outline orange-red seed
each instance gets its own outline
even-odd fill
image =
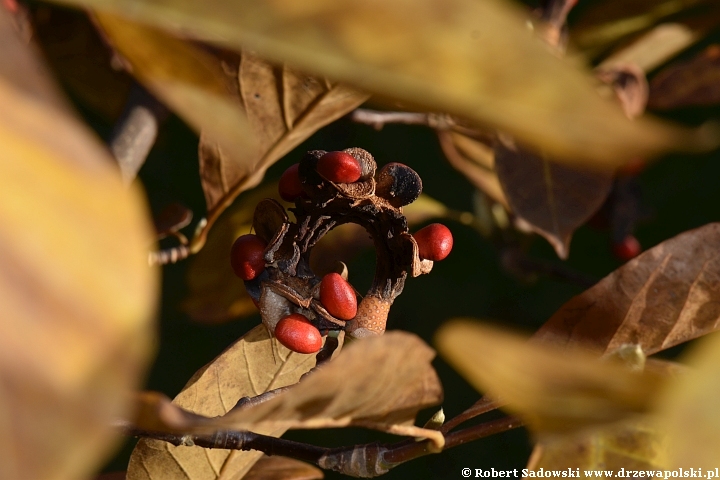
[[[337,183],[352,183],[357,181],[361,177],[362,171],[360,163],[351,155],[345,152],[339,151],[333,151],[325,154],[318,159],[316,168],[318,173],[327,180]]]
[[[304,192],[299,175],[299,164],[294,164],[283,173],[279,181],[278,188],[281,198],[286,201],[291,202],[300,197]]]
[[[337,273],[331,273],[324,276],[321,282],[320,289],[320,302],[330,314],[341,320],[351,320],[357,315],[357,298],[354,290],[350,284]]]
[[[438,223],[433,223],[421,229],[413,235],[418,245],[420,258],[435,261],[439,261],[445,259],[451,251],[453,246],[453,238],[449,229],[445,226]]]
[[[266,247],[266,243],[256,235],[249,234],[238,237],[234,243],[231,250],[231,265],[236,275],[246,281],[252,280],[264,271],[265,267],[264,251]]]
[[[322,346],[322,337],[318,329],[303,315],[295,313],[282,318],[277,324],[275,330],[275,336],[279,342],[289,349],[298,353],[307,354],[316,353]]]

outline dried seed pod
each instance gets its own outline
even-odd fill
[[[361,169],[361,173],[360,180],[364,181],[374,177],[377,167],[377,165],[372,155],[364,149],[354,147],[343,150],[343,152],[350,154],[359,162]]]
[[[420,259],[418,243],[408,231],[407,220],[399,208],[417,198],[422,188],[418,174],[403,164],[390,164],[381,171],[378,178],[384,181],[383,196],[376,195],[375,161],[369,153],[359,148],[351,148],[340,152],[310,151],[300,161],[297,169],[299,182],[303,189],[302,197],[290,210],[296,219],[291,221],[280,204],[266,199],[257,206],[253,222],[257,233],[269,241],[264,251],[265,271],[259,276],[245,284],[253,299],[258,301],[263,322],[271,331],[286,335],[287,331],[277,328],[281,321],[292,315],[301,314],[319,331],[343,331],[357,338],[384,333],[389,307],[402,291],[407,277],[428,273],[432,269],[433,261]],[[338,274],[332,274],[322,279],[317,277],[310,267],[309,261],[312,249],[328,231],[343,223],[355,223],[363,227],[373,239],[376,252],[376,266],[375,277],[366,295],[359,304],[354,289]],[[352,176],[346,176],[345,166],[350,166]]]
[[[389,310],[392,302],[376,296],[368,295],[361,300],[356,317],[352,321],[348,322],[347,331],[350,335],[356,338],[362,338],[370,336],[382,334],[385,330]]]
[[[290,314],[279,321],[276,326],[274,333],[279,342],[289,349],[298,353],[309,354],[318,352],[322,346],[322,337],[318,329],[304,316],[300,314]]]
[[[231,265],[236,275],[246,281],[252,280],[265,270],[265,265],[264,252],[267,245],[262,239],[255,235],[249,234],[238,237],[234,243],[231,250]]]
[[[293,202],[304,193],[299,174],[299,164],[294,164],[283,173],[279,181],[278,187],[279,193],[282,199],[289,202]]]
[[[349,320],[355,317],[357,310],[357,300],[355,292],[351,285],[337,273],[329,273],[323,277],[320,286],[320,301],[327,311],[332,315],[342,320]]]
[[[389,163],[380,169],[377,180],[376,195],[385,199],[394,207],[399,208],[409,204],[416,200],[420,195],[422,191],[422,182],[420,176],[412,169],[406,165],[399,163]]]
[[[353,183],[360,179],[362,173],[362,169],[360,163],[355,157],[348,153],[340,151],[334,151],[326,153],[318,159],[316,168],[321,177],[329,181],[337,183]]]
[[[446,226],[439,223],[434,223],[423,228],[413,235],[418,245],[418,253],[420,258],[435,261],[439,261],[445,259],[451,251],[453,246],[453,238],[451,232]]]

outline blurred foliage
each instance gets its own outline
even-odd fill
[[[105,424],[128,410],[125,393],[141,384],[153,339],[150,311],[159,302],[159,350],[144,387],[178,397],[178,405],[209,416],[223,414],[237,398],[294,382],[309,364],[284,377],[273,374],[295,360],[255,328],[260,316],[226,261],[232,239],[249,231],[256,202],[275,193],[279,175],[307,151],[360,147],[372,152],[380,165],[396,161],[410,165],[423,179],[425,195],[405,210],[413,230],[439,218],[451,227],[456,242],[452,254],[428,275],[409,280],[390,312],[388,328],[408,330],[431,344],[439,325],[453,317],[490,318],[562,344],[582,343],[610,355],[628,343],[643,346],[643,357],[716,330],[720,321],[717,223],[720,201],[718,153],[668,153],[673,150],[706,151],[718,143],[718,133],[705,121],[717,119],[720,8],[711,0],[581,0],[570,12],[567,31],[555,15],[573,2],[543,2],[544,6],[466,0],[189,2],[138,0],[70,0],[62,2],[95,10],[90,14],[47,3],[0,3],[0,168],[3,173],[0,292],[6,310],[0,322],[0,426],[18,420],[0,434],[0,476],[11,478],[85,478],[106,458],[114,438]],[[432,362],[444,389],[443,409],[450,419],[479,399],[477,389],[498,395],[532,430],[508,432],[405,463],[389,471],[384,478],[457,478],[461,468],[522,468],[529,460],[536,467],[588,466],[601,455],[613,466],[712,467],[718,443],[717,338],[709,340],[687,361],[698,368],[693,376],[648,367],[641,373],[576,352],[542,347],[473,323],[448,323],[436,344],[444,356]],[[163,125],[132,189],[124,190],[106,153],[75,116],[108,141],[134,82],[139,82],[175,113]],[[374,276],[374,257],[366,233],[352,227],[331,232],[314,251],[313,268],[322,273],[343,259],[356,289],[364,292]],[[148,221],[178,202],[193,215],[168,228],[160,248],[190,247],[193,258],[162,267],[162,292],[155,298],[153,269],[145,269],[143,257],[153,245]],[[278,468],[300,478],[319,478],[316,469],[297,463],[253,463],[260,454],[196,453],[191,462],[210,478],[227,457],[252,479]],[[378,131],[344,116],[369,97],[366,107],[446,115],[444,125],[421,126],[387,123]],[[329,447],[395,439],[376,432],[346,428],[289,432],[283,437]],[[611,246],[634,235],[648,251],[623,266]],[[128,440],[105,471],[126,470],[135,440]],[[144,439],[132,461],[141,462],[158,444]],[[342,396],[344,370],[332,378],[328,395]],[[630,100],[664,119],[629,113]],[[144,188],[151,214],[140,204],[139,186]],[[267,432],[280,435],[287,425],[272,424]],[[229,346],[206,370],[193,374]],[[417,426],[433,413],[420,412]],[[321,386],[302,395],[324,394]]]

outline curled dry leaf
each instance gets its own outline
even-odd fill
[[[288,350],[270,337],[264,325],[258,325],[214,360],[197,372],[174,401],[174,405],[199,415],[210,417],[224,415],[244,396],[255,396],[268,390],[296,383],[302,375],[314,366],[315,358],[310,355],[301,355]],[[224,478],[240,479],[260,457],[261,453],[190,447],[176,447],[164,442],[155,440],[141,440],[133,451],[128,468],[128,480],[149,479],[153,480],[172,479],[198,480]],[[172,413],[168,405],[159,402],[163,417],[158,419],[156,426],[167,424],[183,427],[192,423],[195,416]],[[279,437],[287,429],[277,425],[263,425],[253,430],[257,433]],[[140,399],[155,403],[158,398],[154,396]],[[149,416],[144,420],[150,422]]]
[[[564,344],[577,343],[600,352],[613,350],[625,343],[639,344],[647,356],[716,330],[720,321],[720,223],[714,223],[681,234],[650,249],[606,277],[593,287],[564,304],[536,333],[535,338]]]
[[[320,0],[302,2],[302,7],[292,0],[229,2],[214,0],[199,2],[176,0],[160,4],[150,0],[133,0],[129,10],[125,0],[67,0],[72,4],[129,14],[140,20],[235,48],[252,48],[265,58],[278,62],[288,62],[304,71],[348,83],[364,90],[436,111],[442,111],[495,127],[517,137],[521,141],[556,158],[610,168],[637,156],[648,157],[670,148],[704,149],[715,145],[716,139],[704,134],[682,130],[651,119],[629,122],[617,106],[599,97],[594,90],[594,81],[586,70],[575,61],[557,58],[539,41],[528,34],[525,15],[506,2],[462,0],[401,0],[392,2],[355,0],[329,2]]]
[[[260,429],[315,428],[343,427],[351,425],[375,429],[396,434],[430,438],[439,449],[445,441],[438,431],[411,426],[418,410],[439,404],[443,397],[440,382],[431,364],[435,352],[416,336],[405,332],[393,331],[380,336],[353,342],[343,349],[339,356],[287,391],[264,403],[231,412],[223,417],[210,420],[199,427],[206,431],[208,427],[256,431]],[[381,364],[389,368],[378,368]]]
[[[236,97],[246,114],[254,137],[258,143],[258,148],[253,150],[227,150],[208,136],[202,134],[199,149],[201,178],[208,209],[208,223],[200,234],[194,239],[192,248],[195,252],[202,247],[209,229],[218,217],[242,191],[251,188],[261,181],[266,169],[322,127],[336,120],[354,109],[365,101],[369,95],[330,81],[305,75],[285,66],[276,67],[247,52],[240,55],[229,52],[223,52],[221,61],[228,80],[236,91]]]
[[[506,404],[508,409],[519,415],[538,434],[565,432],[616,421],[649,411],[665,382],[665,378],[653,371],[634,372],[617,362],[601,361],[596,357],[579,349],[563,349],[535,342],[529,343],[525,339],[468,320],[456,320],[441,326],[436,339],[441,354],[465,376],[472,385]]]
[[[495,160],[492,147],[459,133],[447,131],[439,131],[438,135],[440,144],[447,159],[452,166],[463,174],[474,186],[482,191],[493,200],[510,211],[510,207],[499,181],[495,169]]]
[[[599,470],[617,472],[622,468],[626,470],[655,470],[667,468],[666,456],[668,437],[659,431],[656,425],[648,419],[626,421],[613,425],[595,428],[587,431],[566,435],[543,438],[535,447],[526,468],[533,470],[543,469],[560,471],[570,469],[574,472],[579,469],[581,478],[585,477],[582,470]]]
[[[277,456],[263,456],[242,479],[245,480],[319,480],[324,478],[323,471],[307,463],[297,460],[285,457]]]
[[[720,336],[715,334],[703,340],[685,358],[686,362],[692,369],[679,379],[665,397],[657,410],[669,438],[669,462],[671,467],[701,468],[707,471],[714,471],[717,467],[717,453],[720,449],[720,441],[718,434],[720,427],[720,417],[717,407],[717,399],[720,392]]]
[[[189,42],[175,37],[160,30],[136,23],[108,13],[96,12],[95,19],[114,48],[129,62],[132,74],[159,99],[184,119],[197,131],[201,131],[228,151],[248,151],[255,147],[245,115],[234,100],[221,68],[212,56]]]
[[[87,478],[102,462],[117,440],[109,424],[115,418],[128,415],[129,405],[124,392],[137,388],[152,350],[153,331],[150,321],[157,291],[157,273],[146,265],[146,246],[153,237],[141,195],[136,189],[125,190],[104,148],[78,121],[47,96],[17,89],[0,73],[0,249],[0,303],[3,307],[0,325],[0,478],[38,480]],[[28,49],[2,42],[3,67],[10,67],[17,55],[35,63]],[[4,9],[0,8],[0,39],[7,35]],[[4,48],[17,48],[12,55],[4,56]],[[41,85],[28,77],[28,84]]]
[[[602,205],[609,194],[612,186],[612,178],[610,174],[581,170],[551,162],[547,159],[518,146],[509,137],[501,136],[494,149],[495,163],[495,170],[512,212],[531,226],[532,230],[546,238],[561,259],[568,258],[570,239],[575,230],[586,222]]]
[[[343,349],[340,355],[305,378],[300,383],[262,403],[233,410],[219,418],[200,418],[193,414],[173,407],[161,396],[150,394],[140,397],[144,426],[160,431],[195,433],[210,433],[219,429],[242,430],[257,432],[283,432],[289,428],[302,429],[330,428],[358,426],[400,435],[430,438],[439,450],[444,445],[444,437],[436,430],[417,427],[412,425],[418,410],[439,404],[442,400],[442,388],[436,373],[430,364],[435,352],[415,335],[404,332],[392,331],[380,336],[353,342]],[[188,408],[175,399],[177,406]],[[379,364],[393,368],[376,368]]]
[[[715,44],[710,46],[691,60],[674,64],[666,68],[653,78],[650,87],[650,103],[648,107],[661,110],[691,106],[706,106],[720,103],[720,45]]]
[[[198,322],[219,323],[256,313],[257,309],[246,291],[243,281],[235,275],[230,265],[230,252],[233,242],[240,236],[251,232],[253,216],[256,205],[264,198],[272,198],[282,203],[277,191],[277,184],[270,184],[250,192],[228,209],[220,219],[216,227],[210,231],[207,241],[207,247],[200,251],[190,262],[186,277],[189,293],[182,303],[182,309]]]

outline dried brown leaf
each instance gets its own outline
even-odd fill
[[[172,36],[160,30],[127,20],[111,14],[96,12],[95,19],[114,48],[130,63],[131,73],[164,103],[182,117],[197,131],[201,132],[228,151],[251,151],[255,146],[245,115],[236,103],[226,82],[223,71],[212,56],[189,42]]]
[[[200,251],[190,262],[186,277],[189,293],[182,305],[183,310],[198,322],[218,323],[257,313],[257,309],[245,289],[244,282],[235,275],[230,265],[230,248],[237,237],[251,232],[253,217],[256,205],[265,198],[271,198],[282,202],[277,191],[277,184],[269,184],[248,193],[223,214],[215,228],[210,231],[207,241],[207,247]]]
[[[38,480],[87,478],[102,462],[118,440],[109,422],[130,412],[125,392],[137,388],[152,351],[153,331],[150,321],[157,291],[157,273],[146,265],[146,247],[153,235],[141,194],[136,189],[125,189],[103,145],[54,99],[54,89],[45,93],[31,90],[30,85],[43,86],[26,77],[28,88],[19,89],[3,75],[22,56],[35,65],[40,65],[22,46],[3,42],[0,75],[0,228],[0,302],[4,311],[0,317],[0,478]],[[7,38],[5,11],[0,8],[0,38]],[[18,50],[5,57],[5,48]]]
[[[436,353],[415,335],[399,331],[391,331],[381,336],[353,342],[344,348],[339,356],[287,391],[261,404],[231,412],[223,417],[211,420],[198,426],[207,432],[207,427],[256,431],[260,429],[315,428],[343,427],[350,425],[376,429],[400,435],[424,436],[432,439],[439,448],[445,442],[440,432],[411,426],[416,414],[421,409],[439,404],[442,400],[442,388],[436,373],[430,364]],[[376,368],[380,364],[389,368]]]
[[[551,162],[547,159],[515,145],[511,139],[502,136],[495,148],[495,170],[512,212],[527,223],[537,233],[543,236],[552,245],[559,257],[564,259],[568,257],[571,238],[575,230],[582,225],[602,206],[612,187],[612,178],[609,174],[582,170]]]
[[[536,338],[565,344],[578,343],[601,352],[613,350],[623,344],[640,344],[646,356],[716,330],[720,322],[720,224],[714,223],[681,234],[650,249],[606,277],[592,288],[570,300],[545,323],[536,334]]]
[[[137,397],[142,415],[138,419],[142,428],[168,432],[208,433],[220,429],[247,430],[252,431],[295,428],[305,429],[342,427],[351,425],[375,429],[401,435],[424,436],[432,439],[439,448],[444,441],[439,432],[412,426],[416,414],[420,409],[437,404],[442,400],[442,389],[437,376],[430,363],[435,353],[416,336],[408,333],[395,331],[382,336],[351,343],[335,359],[287,390],[262,403],[234,410],[219,418],[201,418],[170,403],[163,395],[149,392]],[[367,368],[367,365],[392,365],[396,368],[385,369]]]
[[[660,432],[655,424],[647,420],[633,420],[574,434],[543,438],[536,446],[526,468],[533,470],[543,469],[547,470],[580,472],[579,478],[588,477],[583,474],[583,470],[613,471],[613,475],[622,469],[629,470],[658,470],[667,468],[666,459],[668,437]]]
[[[315,362],[315,357],[291,352],[271,338],[263,325],[258,325],[214,360],[197,372],[174,400],[174,404],[194,413],[210,417],[224,415],[244,396],[255,396],[268,390],[289,385],[298,381],[301,375],[310,370]],[[172,478],[193,480],[214,479],[240,479],[260,457],[261,453],[190,447],[176,447],[164,442],[155,440],[141,440],[133,451],[128,468],[128,480],[152,479],[157,480]],[[257,433],[279,437],[287,429],[277,425],[263,425],[253,429]],[[186,416],[180,419],[185,422],[192,421]]]
[[[277,456],[263,456],[243,478],[243,480],[319,480],[324,478],[323,471],[311,465],[301,461],[285,457]]]
[[[482,191],[493,200],[499,203],[509,210],[510,208],[495,170],[495,161],[493,149],[489,146],[456,132],[439,131],[438,135],[441,146],[446,157],[450,164],[464,175],[474,186]]]
[[[669,148],[686,148],[694,150],[712,147],[716,140],[698,132],[689,132],[648,119],[630,123],[617,106],[599,97],[594,90],[594,81],[585,69],[575,61],[557,58],[538,40],[527,34],[527,16],[506,2],[462,0],[402,0],[390,2],[358,0],[294,2],[289,0],[232,2],[175,0],[159,4],[150,0],[134,0],[129,10],[126,0],[67,0],[74,4],[129,14],[138,19],[215,42],[236,48],[252,48],[265,58],[278,62],[289,62],[297,68],[433,111],[442,111],[495,127],[556,158],[610,168],[637,156],[651,156]]]
[[[228,79],[236,86],[238,99],[245,111],[258,148],[254,150],[228,151],[202,134],[199,148],[201,179],[208,209],[208,222],[202,233],[193,241],[193,251],[201,248],[208,230],[226,207],[243,191],[253,187],[261,180],[267,168],[285,155],[319,129],[351,111],[367,99],[368,95],[349,88],[341,84],[332,84],[326,80],[301,74],[287,67],[276,67],[247,52],[241,56],[225,52],[223,61]]]
[[[641,413],[647,413],[652,406],[659,391],[666,383],[665,378],[651,371],[637,373],[616,362],[600,362],[598,358],[582,350],[569,348],[563,349],[535,342],[529,343],[525,339],[468,320],[456,320],[442,326],[437,335],[436,342],[442,355],[475,387],[493,396],[526,421],[535,432],[543,434],[572,431],[580,428],[617,421]]]
[[[671,65],[663,70],[653,78],[650,87],[650,94],[649,107],[660,110],[691,106],[705,106],[720,103],[720,45],[715,44],[710,46],[690,60]]]

